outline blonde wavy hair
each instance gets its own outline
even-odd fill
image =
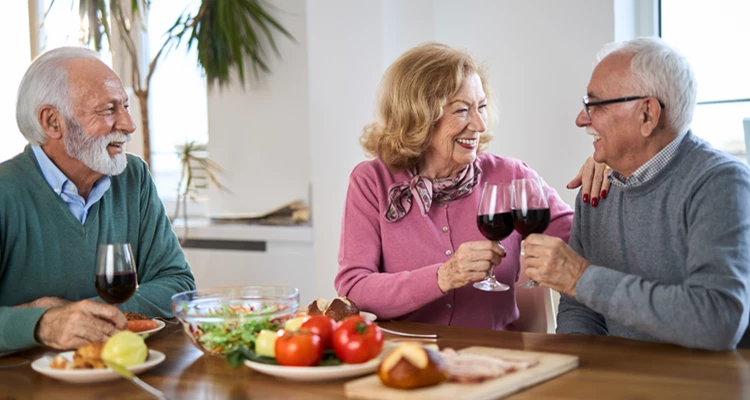
[[[475,73],[480,77],[483,89],[487,97],[488,128],[480,134],[478,152],[484,151],[492,138],[491,129],[495,124],[497,114],[491,94],[486,72],[469,53],[438,43],[428,43],[413,48],[402,55],[388,68],[381,82],[377,104],[378,114],[377,121],[366,126],[360,138],[360,142],[368,156],[382,159],[389,168],[399,171],[404,170],[420,161],[421,157],[430,144],[438,121],[443,115],[443,108],[458,92],[465,78]]]

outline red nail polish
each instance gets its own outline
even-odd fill
[[[582,199],[584,203],[587,203],[589,199],[589,195],[587,194],[583,194],[583,195]]]
[[[607,194],[607,190],[602,190],[600,195],[601,199],[605,199]]]
[[[598,204],[598,198],[595,197],[591,199],[591,203],[592,207],[596,207]]]

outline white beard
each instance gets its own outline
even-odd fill
[[[77,159],[96,172],[107,175],[118,175],[122,173],[127,166],[127,159],[125,153],[117,154],[114,157],[110,156],[107,147],[110,143],[117,142],[127,142],[131,140],[131,135],[120,132],[115,132],[103,137],[99,137],[88,135],[74,119],[67,119],[65,124],[69,127],[68,134],[63,137],[66,151],[70,156]]]

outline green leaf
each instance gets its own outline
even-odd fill
[[[334,351],[329,349],[324,351],[323,356],[321,360],[317,366],[331,366],[342,365],[343,363],[336,355]]]

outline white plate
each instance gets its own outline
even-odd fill
[[[374,314],[369,312],[361,311],[360,312],[360,316],[361,316],[366,320],[373,322],[377,320],[377,316]]]
[[[346,378],[359,376],[373,372],[378,368],[380,361],[380,356],[363,364],[345,364],[333,366],[298,367],[274,365],[245,360],[245,365],[256,371],[284,379],[299,381],[316,381]]]
[[[161,330],[165,327],[166,323],[163,321],[156,319],[152,319],[157,323],[157,327],[153,329],[145,331],[140,332],[136,332],[142,336],[146,336],[146,337],[160,331]]]
[[[32,369],[44,375],[57,379],[73,383],[91,383],[109,381],[118,379],[121,377],[108,368],[102,369],[82,369],[76,370],[54,369],[49,367],[52,358],[43,357],[34,361],[31,365]],[[142,364],[127,368],[130,371],[137,374],[147,370],[159,364],[165,359],[165,355],[159,351],[149,350],[149,355],[146,361]],[[69,361],[72,360],[74,351],[67,351],[59,354]]]

